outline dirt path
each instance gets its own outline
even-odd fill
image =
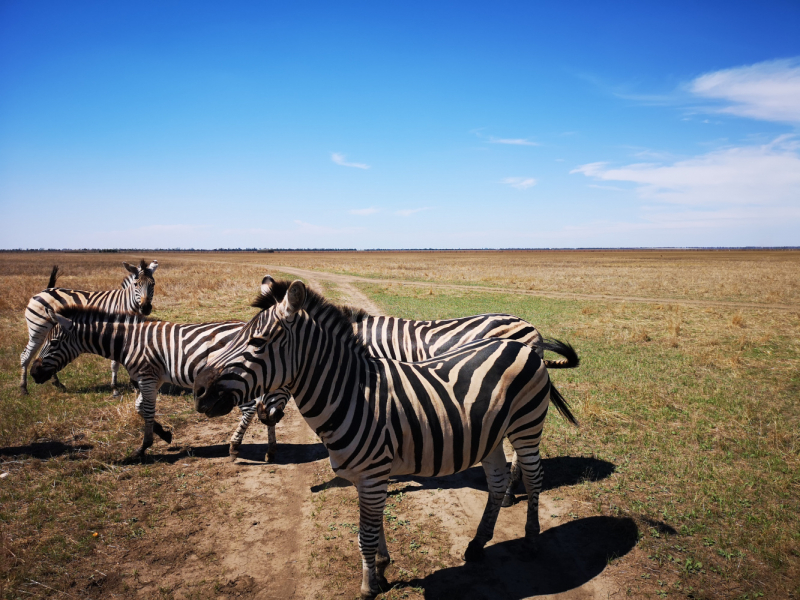
[[[285,266],[225,261],[205,260],[197,259],[198,262],[216,262],[220,263],[252,266],[267,270],[280,271],[305,278],[309,281],[320,280],[352,288],[352,283],[395,284],[432,288],[460,290],[476,292],[509,293],[541,297],[577,300],[592,300],[600,302],[629,302],[655,304],[674,304],[704,308],[713,307],[740,309],[755,309],[793,311],[800,312],[800,306],[787,304],[707,300],[700,300],[619,295],[587,294],[541,290],[527,290],[516,288],[510,288],[462,285],[432,282],[363,277],[354,275],[340,274]]]
[[[191,598],[192,582],[203,580],[207,556],[221,562],[227,583],[220,590],[220,598],[310,599],[326,597],[324,580],[307,577],[309,560],[321,534],[313,529],[313,472],[330,471],[326,452],[294,407],[290,406],[277,430],[279,448],[276,463],[263,463],[266,430],[256,422],[247,433],[238,462],[232,463],[224,456],[204,459],[220,481],[215,499],[230,518],[196,524],[189,533],[191,548],[185,561],[165,561],[163,568],[154,568],[152,556],[137,566],[141,572],[149,572],[149,577],[136,582],[140,598],[155,596],[165,586],[176,590],[175,598]],[[612,597],[624,589],[607,566],[607,553],[626,554],[630,547],[615,550],[603,544],[609,535],[608,522],[593,530],[575,529],[571,501],[561,496],[558,485],[542,492],[539,509],[544,545],[539,558],[529,563],[520,563],[515,541],[523,535],[527,504],[522,495],[514,506],[501,510],[494,538],[487,548],[487,558],[482,564],[461,566],[461,557],[483,513],[487,497],[482,469],[478,466],[464,473],[434,480],[409,480],[407,484],[408,511],[434,517],[448,534],[453,567],[438,571],[421,582],[426,598],[510,599],[543,598],[574,600]],[[334,285],[346,302],[380,315],[380,309],[350,282],[375,280],[283,267],[260,265],[304,277],[313,286],[321,280]],[[192,430],[182,443],[198,448],[226,445],[231,432],[231,420],[208,420]],[[590,552],[585,549],[593,544],[601,546]],[[352,576],[359,579],[360,573],[353,570]],[[126,566],[137,568],[135,561]]]

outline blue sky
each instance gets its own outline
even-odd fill
[[[800,5],[791,2],[623,3],[394,3],[27,2],[0,0],[0,247],[268,247],[445,248],[800,245]]]

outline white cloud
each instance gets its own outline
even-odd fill
[[[394,213],[397,215],[407,217],[419,212],[430,210],[433,208],[431,207],[421,207],[423,208],[405,209],[399,210]]]
[[[538,146],[541,144],[522,138],[490,138],[489,143],[502,144],[510,145],[533,146]]]
[[[370,165],[362,163],[347,162],[344,154],[333,152],[335,153],[331,153],[331,160],[336,164],[343,166],[356,168],[361,169],[369,169]]]
[[[537,181],[535,178],[509,177],[502,180],[501,183],[506,184],[517,189],[522,190],[527,189],[536,185]]]
[[[359,209],[352,209],[348,212],[351,214],[362,216],[373,214],[379,212],[379,209],[372,207],[367,208]]]
[[[670,164],[642,163],[613,168],[602,162],[586,164],[575,169],[570,173],[580,173],[599,181],[626,181],[637,185],[636,191],[642,199],[667,203],[701,206],[737,206],[746,205],[797,206],[800,196],[800,163],[799,144],[789,135],[780,137],[767,145],[727,148]]]
[[[693,80],[688,87],[692,93],[705,98],[724,101],[730,105],[721,108],[720,112],[763,120],[797,124],[800,123],[800,60],[796,59],[769,61],[707,73]]]

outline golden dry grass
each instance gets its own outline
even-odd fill
[[[345,252],[248,254],[236,260],[402,280],[432,281],[573,293],[666,298],[800,304],[800,251],[699,251],[653,250],[649,251],[524,251],[410,252]]]

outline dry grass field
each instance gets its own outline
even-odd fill
[[[477,469],[449,479],[396,481],[386,513],[393,564],[386,576],[396,585],[385,598],[520,598],[579,589],[585,598],[602,590],[615,597],[800,598],[800,256],[799,252],[575,252],[168,254],[144,256],[159,259],[153,317],[188,322],[250,317],[255,310],[248,306],[267,267],[277,277],[298,273],[338,301],[354,301],[343,280],[326,274],[360,276],[348,284],[387,314],[424,319],[509,311],[533,322],[545,335],[571,341],[583,359],[580,369],[551,373],[582,424],[578,430],[549,415],[542,450],[546,472],[540,519],[553,551],[536,565],[514,562],[513,545],[499,538],[484,567],[466,568],[457,556],[478,522],[461,522],[453,501],[466,505],[469,494],[484,498]],[[332,486],[324,452],[295,412],[278,427],[285,454],[273,465],[263,463],[264,428],[254,424],[244,443],[253,450],[236,464],[227,462],[226,441],[237,415],[211,421],[194,413],[190,395],[162,393],[157,411],[177,435],[171,447],[158,442],[144,464],[125,461],[141,435],[129,388],[122,399],[111,398],[108,361],[83,356],[62,372],[66,392],[31,382],[29,397],[18,395],[19,355],[26,340],[23,311],[29,297],[45,286],[52,263],[65,271],[58,285],[80,289],[114,289],[125,276],[119,262],[142,257],[117,254],[0,254],[0,598],[109,598],[353,598],[358,592],[360,564],[355,536],[357,509],[354,488]],[[500,514],[512,537],[522,533],[522,502]],[[530,291],[596,296],[547,298]],[[669,300],[704,300],[708,305],[685,306]],[[503,589],[494,596],[482,592],[489,583]]]

